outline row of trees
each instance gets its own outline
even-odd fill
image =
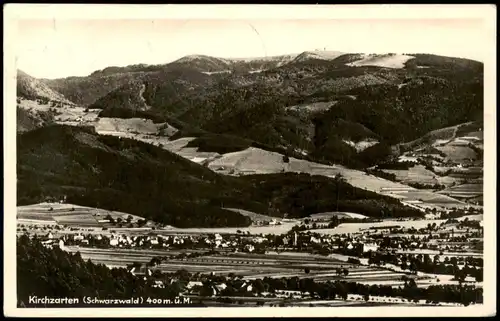
[[[128,299],[132,297],[174,298],[180,293],[174,287],[168,287],[161,289],[152,287],[151,281],[133,276],[127,269],[121,268],[108,269],[104,264],[95,264],[89,260],[83,260],[79,252],[72,254],[55,247],[51,249],[46,248],[35,235],[32,240],[27,236],[20,236],[17,240],[17,297],[19,306],[29,306],[29,296],[35,295],[39,297],[65,297],[80,298],[80,304],[84,296],[96,297],[102,299],[108,298],[121,299]]]
[[[454,275],[457,281],[463,282],[467,276],[474,277],[477,282],[482,282],[483,278],[483,268],[480,261],[469,259],[463,268],[458,267],[458,261],[456,257],[452,257],[450,258],[446,256],[443,262],[440,261],[440,257],[436,255],[432,258],[427,254],[419,254],[415,255],[405,254],[394,254],[387,252],[368,252],[363,256],[369,258],[368,263],[378,265],[389,263],[400,267],[404,270],[409,270],[415,273],[418,271],[426,273]],[[466,265],[470,262],[473,266]]]

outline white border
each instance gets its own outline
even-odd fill
[[[494,5],[102,5],[72,4],[6,4],[4,8],[4,220],[4,315],[9,316],[37,316],[41,317],[64,316],[103,316],[107,317],[132,316],[150,317],[154,316],[169,317],[207,317],[270,316],[274,317],[329,316],[361,317],[372,316],[487,316],[496,315],[496,119],[496,11]],[[15,263],[16,187],[16,115],[15,111],[16,75],[15,43],[17,28],[16,19],[37,19],[249,19],[451,19],[482,19],[489,41],[480,49],[487,53],[484,61],[485,85],[485,137],[484,174],[485,228],[484,305],[454,308],[438,307],[361,307],[352,308],[346,307],[324,308],[320,307],[254,308],[196,308],[192,309],[176,308],[172,309],[122,308],[20,309],[16,308],[16,278]]]

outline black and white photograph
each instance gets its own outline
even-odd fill
[[[4,38],[4,180],[4,314],[11,316],[69,316],[100,308],[110,314],[174,316],[178,311],[193,316],[360,316],[384,314],[390,316],[496,315],[496,64],[496,7],[485,5],[320,6],[190,5],[137,6],[119,5],[9,5],[5,8],[11,33]]]

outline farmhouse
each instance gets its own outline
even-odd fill
[[[310,242],[318,244],[319,243],[321,243],[321,240],[313,236],[311,236],[310,241]]]
[[[276,290],[276,295],[278,298],[291,297],[296,298],[300,298],[302,297],[302,293],[301,291],[287,290]],[[308,292],[307,294],[309,294]]]
[[[159,280],[155,280],[153,286],[153,287],[160,288],[165,288],[165,286],[163,282],[164,281]]]
[[[266,239],[268,238],[260,237],[256,237],[251,240],[256,243],[261,243],[268,240]]]
[[[251,292],[253,289],[252,285],[247,283],[248,282],[244,282],[241,286],[241,287],[239,288],[244,289],[248,292]]]
[[[373,243],[364,243],[363,246],[363,252],[367,252],[371,251],[376,252],[378,250],[379,246],[377,244]]]
[[[203,286],[202,282],[198,281],[189,281],[187,285],[186,286],[187,289],[191,289],[196,286],[201,286],[199,287]]]

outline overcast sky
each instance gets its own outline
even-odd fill
[[[332,20],[220,20],[144,20],[88,20],[62,19],[30,20],[19,20],[17,32],[17,67],[37,78],[55,78],[71,76],[86,76],[94,71],[110,66],[123,66],[140,63],[153,64],[167,63],[186,55],[201,54],[219,57],[240,57],[269,56],[320,49],[348,52],[377,53],[429,53],[483,60],[485,37],[482,21],[477,19],[407,20],[340,19]]]

